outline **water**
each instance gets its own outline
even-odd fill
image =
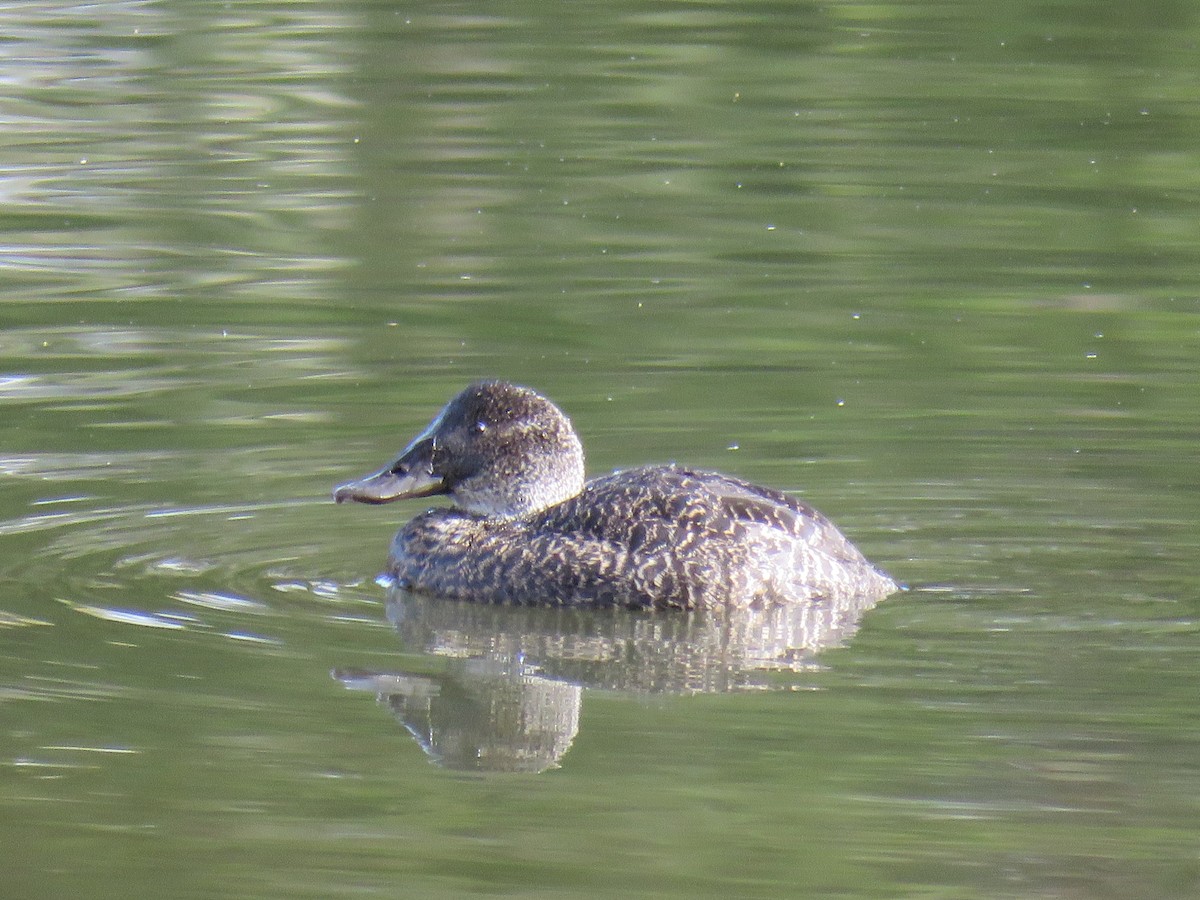
[[[191,4],[17,4],[6,10],[0,141],[0,827],[4,896],[270,897],[528,895],[979,897],[1193,897],[1199,888],[1200,754],[1195,460],[1200,344],[1194,167],[1197,16],[1187,4],[655,5]],[[795,491],[833,517],[872,559],[915,588],[868,611],[819,653],[792,647],[784,665],[687,619],[452,616],[441,606],[406,617],[375,579],[397,522],[423,507],[333,507],[328,488],[385,460],[470,378],[498,375],[543,389],[574,417],[594,471],[674,458]],[[533,723],[548,755],[519,773],[463,771],[463,748],[491,747],[512,721]]]

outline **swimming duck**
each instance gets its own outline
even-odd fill
[[[378,504],[409,498],[446,494],[455,506],[430,509],[409,522],[394,536],[387,567],[401,588],[460,600],[533,604],[695,609],[743,608],[824,598],[880,599],[897,590],[897,583],[870,563],[822,513],[792,496],[726,475],[674,465],[645,466],[585,480],[583,447],[569,419],[556,405],[533,390],[501,381],[483,381],[469,385],[391,462],[376,473],[335,487],[334,500]]]

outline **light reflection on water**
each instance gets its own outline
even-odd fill
[[[814,669],[819,651],[840,645],[853,634],[862,615],[876,603],[863,597],[815,598],[804,604],[712,613],[640,614],[625,610],[510,608],[440,600],[391,589],[386,611],[407,649],[454,662],[432,675],[410,672],[334,671],[334,677],[351,689],[374,691],[435,761],[454,770],[539,772],[558,765],[577,733],[584,688],[628,692],[636,695],[718,693],[770,687],[770,672],[798,672]]]

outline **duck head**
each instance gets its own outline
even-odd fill
[[[584,462],[582,446],[568,418],[553,403],[532,390],[497,380],[474,383],[452,399],[429,425],[387,466],[368,476],[335,487],[334,500],[379,504],[396,500],[444,494],[467,512],[493,517],[514,518],[532,514],[578,494],[584,485]]]

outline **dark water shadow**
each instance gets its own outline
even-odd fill
[[[438,674],[397,671],[334,671],[332,676],[350,689],[373,691],[437,764],[454,770],[538,772],[557,766],[578,733],[584,688],[648,695],[730,692],[771,687],[771,673],[802,671],[814,667],[817,652],[848,640],[875,599],[859,597],[815,598],[806,603],[721,613],[649,613],[618,609],[576,609],[493,606],[431,598],[393,589],[388,595],[387,614],[407,650],[438,658]]]

